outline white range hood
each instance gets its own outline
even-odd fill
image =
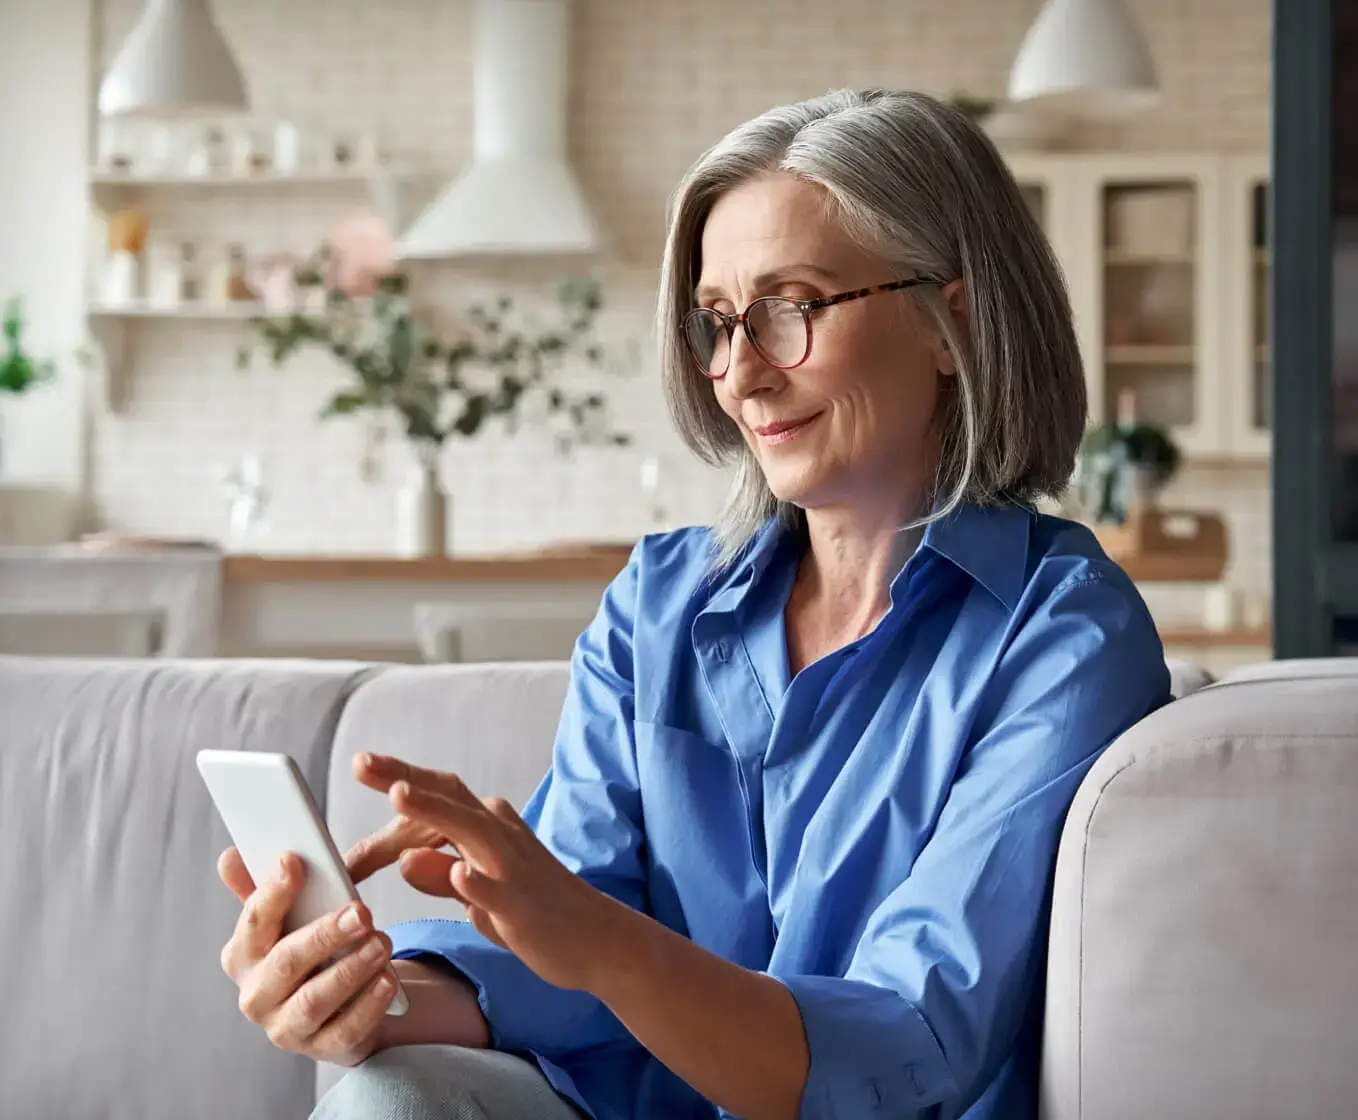
[[[433,259],[472,255],[520,255],[594,252],[599,246],[598,231],[566,155],[569,0],[477,0],[474,71],[474,155],[472,165],[437,197],[398,241],[397,254],[404,259]]]

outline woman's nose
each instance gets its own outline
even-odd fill
[[[763,391],[772,390],[784,375],[782,371],[768,363],[753,345],[743,330],[737,328],[731,342],[731,350],[727,372],[724,380],[728,392],[737,399],[744,399]]]

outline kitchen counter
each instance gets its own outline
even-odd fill
[[[266,583],[326,582],[463,583],[607,583],[625,567],[632,546],[621,545],[580,548],[557,548],[512,555],[471,557],[437,557],[413,559],[382,557],[227,555],[222,560],[223,581],[227,586]]]
[[[632,546],[628,544],[560,545],[519,554],[408,559],[380,556],[227,555],[222,558],[223,615],[221,652],[227,656],[345,657],[362,660],[419,660],[415,615],[428,604],[461,605],[482,613],[499,609],[516,617],[565,611],[587,619],[595,612],[606,587],[625,566]]]
[[[193,566],[212,570],[215,590],[203,596],[197,612],[211,619],[211,635],[189,644],[170,642],[170,648],[182,653],[233,656],[317,656],[417,660],[414,616],[421,603],[464,603],[482,611],[499,604],[517,618],[540,607],[547,617],[559,611],[592,615],[607,584],[625,567],[632,545],[625,543],[560,545],[514,554],[408,559],[385,556],[219,554],[210,550],[158,549],[92,553],[69,546],[48,550],[8,550],[29,558],[66,559],[66,565],[41,565],[54,570],[73,567],[108,569]],[[1267,626],[1217,630],[1165,621],[1159,627],[1168,655],[1189,658],[1218,673],[1238,663],[1268,659],[1272,640]],[[143,607],[159,607],[160,599],[147,593]]]

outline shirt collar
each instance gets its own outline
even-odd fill
[[[1028,508],[1012,502],[996,507],[961,505],[946,517],[927,525],[922,545],[948,560],[975,580],[1009,610],[1016,608],[1026,580],[1029,534],[1034,513]]]
[[[1029,508],[1008,502],[995,508],[963,504],[946,517],[928,524],[920,547],[930,549],[970,576],[1010,611],[1017,606],[1026,578],[1029,533],[1033,514]],[[713,594],[703,613],[735,610],[796,531],[774,517],[765,524],[726,573],[717,578]]]
[[[716,573],[713,579],[713,594],[700,613],[717,613],[734,611],[740,607],[748,592],[778,556],[790,533],[789,527],[778,518],[774,516],[763,525],[726,571]]]

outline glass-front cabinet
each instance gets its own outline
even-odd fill
[[[1013,154],[1007,162],[1019,185],[1021,192],[1030,212],[1045,231],[1064,267],[1063,247],[1070,245],[1069,221],[1076,203],[1074,193],[1078,185],[1071,179],[1067,162],[1057,156]]]
[[[1009,158],[1015,175],[1048,234],[1066,277],[1087,374],[1091,424],[1115,418],[1120,403],[1134,401],[1137,416],[1169,428],[1185,454],[1209,459],[1268,455],[1270,391],[1267,308],[1267,157],[1136,154],[1029,154]]]
[[[1233,453],[1245,457],[1269,455],[1271,443],[1273,388],[1269,296],[1271,269],[1269,216],[1271,211],[1268,158],[1262,157],[1234,157],[1226,162],[1225,249],[1229,272],[1234,277],[1248,276],[1248,285],[1229,288],[1233,305],[1228,311],[1227,376],[1231,383],[1243,385],[1245,391],[1232,393],[1227,401]]]

